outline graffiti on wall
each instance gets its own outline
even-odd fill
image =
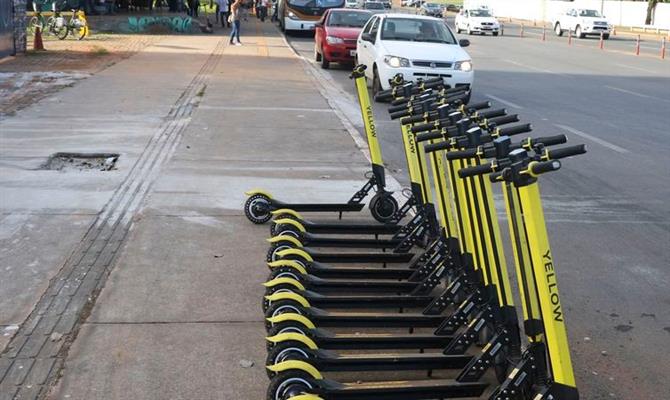
[[[160,16],[156,17],[150,16],[144,17],[128,17],[129,31],[138,33],[147,31],[149,27],[158,25],[166,27],[172,31],[182,33],[191,31],[192,22],[192,18],[188,17],[176,17]]]

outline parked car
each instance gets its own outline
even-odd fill
[[[359,6],[359,1],[357,0],[345,0],[345,8],[358,8]]]
[[[392,4],[391,0],[380,0],[386,9],[390,9],[392,8]]]
[[[500,31],[500,22],[492,15],[488,9],[484,8],[479,9],[464,9],[459,12],[455,19],[455,25],[457,33],[464,31],[468,34],[478,33],[483,34],[490,33],[494,36],[498,36]]]
[[[421,7],[421,13],[424,15],[436,17],[441,18],[443,15],[443,9],[441,4],[435,3],[424,3]]]
[[[446,10],[452,12],[458,12],[460,11],[460,7],[454,4],[447,4],[446,6]]]
[[[400,73],[406,81],[413,81],[422,78],[442,77],[449,86],[472,86],[474,75],[471,58],[463,48],[469,45],[469,41],[464,39],[459,42],[444,20],[425,16],[405,14],[379,14],[373,16],[363,29],[357,41],[357,63],[367,65],[366,76],[371,83],[374,93],[390,88],[389,79]]]
[[[589,35],[595,35],[600,36],[602,33],[603,39],[609,39],[612,27],[607,20],[599,11],[591,9],[571,9],[566,12],[558,16],[553,22],[553,27],[556,35],[561,36],[566,30],[572,32],[579,38],[583,38]]]
[[[423,4],[425,0],[402,0],[401,2],[401,6],[410,7],[419,7]]]
[[[382,2],[376,1],[366,1],[364,4],[363,9],[367,10],[373,13],[374,14],[384,13],[386,12],[386,8],[384,6]]]
[[[354,61],[356,54],[356,43],[360,32],[372,15],[368,10],[346,9],[329,9],[315,26],[315,43],[314,47],[315,61],[320,63],[322,68],[329,68],[330,62],[351,63]]]

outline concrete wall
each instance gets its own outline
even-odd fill
[[[14,40],[16,53],[25,53],[27,44],[26,40],[27,30],[27,25],[28,19],[26,15],[26,6],[27,0],[13,0],[14,8],[14,27],[15,31]]]
[[[570,8],[587,8],[599,10],[606,16],[610,23],[615,25],[640,27],[644,26],[647,6],[647,2],[620,1],[612,0],[605,1],[599,0],[577,0],[573,2],[552,0],[464,0],[465,7],[485,4],[492,9],[495,15],[499,16],[541,21],[550,21],[558,14]],[[670,3],[661,3],[657,5],[652,27],[663,29],[670,29]]]

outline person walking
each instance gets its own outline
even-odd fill
[[[222,28],[228,27],[229,29],[231,26],[231,22],[228,17],[229,17],[230,11],[230,0],[216,0],[219,9],[221,20],[221,24]]]
[[[194,18],[198,18],[198,12],[200,4],[199,0],[188,0],[189,10],[189,15]]]
[[[270,4],[270,0],[260,0],[260,14],[261,12],[260,18],[261,22],[264,22],[268,14],[268,9]]]
[[[229,19],[232,23],[232,29],[230,37],[230,44],[234,44],[238,46],[242,45],[240,41],[240,24],[241,10],[242,0],[235,0],[235,1],[230,8],[230,12]],[[234,43],[234,39],[236,39],[236,43]]]

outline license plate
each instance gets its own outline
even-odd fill
[[[350,50],[350,56],[355,57],[357,55],[357,51],[355,50]]]

